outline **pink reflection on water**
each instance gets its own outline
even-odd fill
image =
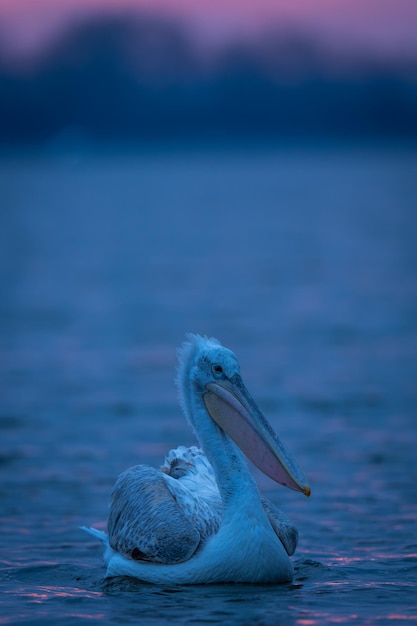
[[[294,622],[300,626],[313,626],[317,624],[329,623],[340,624],[350,623],[356,620],[359,620],[360,616],[355,613],[339,616],[332,615],[328,613],[313,613],[307,617],[301,617]],[[413,621],[417,621],[417,615],[407,615],[399,613],[392,613],[394,614],[373,616],[372,621],[376,622],[387,619],[390,620]]]
[[[29,601],[40,604],[53,598],[83,598],[94,599],[103,595],[102,592],[98,592],[75,588],[64,588],[56,586],[42,586],[35,592],[28,593],[26,592],[21,595]]]
[[[103,621],[107,616],[103,613],[96,614],[80,613],[66,613],[66,616],[83,619],[90,620],[96,620]],[[11,624],[16,623],[16,614],[5,617],[0,617],[0,624]]]
[[[96,614],[76,613],[71,613],[71,617],[73,617],[81,619],[98,620],[102,621],[106,616],[104,613],[100,614]]]
[[[357,557],[349,556],[343,555],[345,556],[334,556],[331,561],[332,562],[328,562],[329,565],[334,565],[338,564],[347,565],[351,565],[355,563],[364,561],[365,559],[361,557]],[[370,561],[369,560],[368,557],[366,560]]]
[[[303,615],[303,616],[297,619],[295,623],[301,626],[314,626],[315,624],[332,623],[338,624],[349,623],[353,621],[358,619],[358,614],[347,614],[342,616],[332,615],[328,613],[320,612],[314,613],[312,612],[307,615]]]
[[[356,614],[349,614],[351,615],[343,616],[336,616],[330,617],[329,616],[328,621],[332,623],[343,623],[350,622],[353,620],[359,619],[357,618],[360,617]]]
[[[328,566],[337,565],[350,566],[359,563],[376,563],[390,560],[394,561],[395,560],[409,558],[416,558],[417,554],[411,553],[402,554],[396,551],[389,553],[375,551],[371,548],[359,548],[355,550],[355,554],[360,551],[364,554],[359,556],[355,555],[345,555],[337,554],[328,556],[325,561]]]

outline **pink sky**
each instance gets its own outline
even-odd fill
[[[30,51],[40,45],[48,37],[55,34],[73,17],[89,12],[106,12],[118,9],[140,9],[183,19],[206,45],[215,46],[236,35],[251,36],[270,23],[288,24],[313,33],[335,44],[376,53],[383,56],[410,56],[417,59],[417,0],[0,0],[0,26],[5,27],[9,44],[18,49]]]

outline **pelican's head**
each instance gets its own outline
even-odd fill
[[[178,383],[185,379],[193,386],[194,392],[204,394],[207,390],[206,386],[211,383],[221,378],[231,378],[235,375],[240,373],[239,364],[236,357],[232,351],[224,347],[215,339],[192,334],[187,334],[187,340],[179,351],[179,360]]]
[[[224,347],[215,339],[190,334],[179,352],[179,367],[177,381],[180,388],[181,403],[188,419],[193,423],[192,397],[200,397],[210,417],[239,447],[260,470],[277,482],[297,491],[302,491],[305,495],[310,496],[310,486],[292,454],[263,415],[246,388],[240,375],[239,362],[232,351]]]

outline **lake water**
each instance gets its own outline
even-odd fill
[[[0,416],[0,491],[1,495],[0,624],[197,624],[204,623],[314,626],[324,624],[403,624],[417,621],[417,153],[412,149],[290,149],[156,152],[118,156],[16,156],[0,160],[1,407]],[[237,353],[246,385],[280,435],[288,443],[311,482],[312,498],[284,489],[257,472],[260,487],[297,525],[301,539],[294,559],[296,572],[293,584],[269,586],[228,585],[164,588],[124,578],[105,580],[101,546],[79,530],[81,524],[105,526],[109,494],[118,472],[138,462],[160,465],[168,448],[195,442],[178,406],[174,384],[176,350],[189,330],[215,336]]]

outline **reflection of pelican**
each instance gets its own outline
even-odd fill
[[[179,353],[178,382],[182,406],[188,420],[193,427],[203,450],[182,447],[170,452],[161,470],[139,465],[129,469],[120,476],[113,491],[108,524],[108,535],[94,529],[83,528],[104,542],[106,549],[107,576],[128,575],[151,583],[174,584],[234,582],[266,583],[291,581],[293,572],[289,556],[294,552],[297,541],[297,531],[274,505],[261,497],[250,473],[241,450],[266,474],[279,483],[309,495],[310,489],[294,458],[266,420],[244,386],[235,355],[216,340],[190,334]]]

